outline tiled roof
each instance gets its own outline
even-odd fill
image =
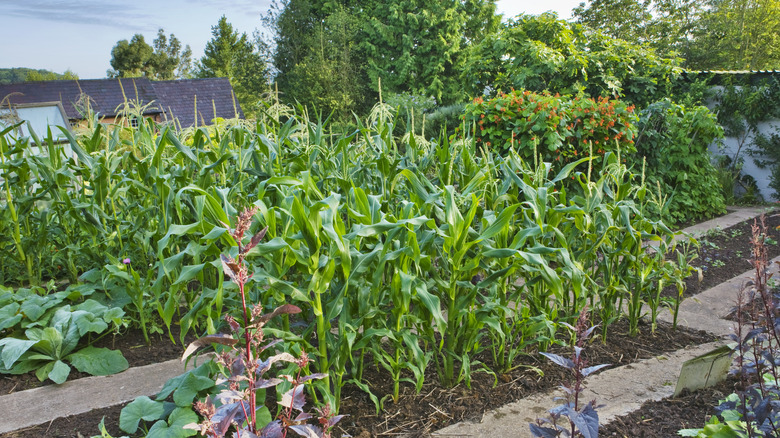
[[[168,119],[177,118],[182,127],[194,126],[195,115],[197,111],[197,125],[211,124],[212,120],[217,117],[228,119],[236,117],[244,118],[238,101],[234,98],[231,85],[227,78],[208,78],[204,79],[193,79],[151,82],[155,91],[166,118]]]
[[[127,100],[138,101],[143,105],[151,104],[143,110],[146,116],[158,115],[167,120],[178,118],[180,127],[194,126],[195,118],[195,105],[197,101],[198,125],[209,124],[216,117],[226,118],[243,117],[243,113],[238,102],[234,98],[231,85],[227,78],[215,78],[160,81],[150,81],[146,78],[125,78],[121,79],[71,80],[28,82],[5,85],[0,85],[0,101],[7,96],[10,104],[23,104],[60,101],[69,119],[82,119],[76,104],[82,94],[89,96],[91,109],[101,116],[114,117]]]
[[[91,109],[100,116],[115,116],[126,100],[137,100],[144,103],[149,103],[156,100],[156,95],[150,81],[145,78],[125,78],[121,79],[65,80],[28,82],[4,85],[0,85],[0,99],[9,96],[10,104],[34,103],[60,101],[69,119],[79,119],[83,118],[78,109],[76,104],[82,94],[89,96]],[[144,111],[145,115],[159,114],[161,110],[152,104]]]

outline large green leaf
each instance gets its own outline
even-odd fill
[[[55,384],[61,384],[66,381],[71,369],[68,365],[61,361],[57,360],[52,367],[51,371],[48,374],[48,378],[52,380]]]
[[[2,353],[0,353],[0,360],[2,360],[4,369],[10,369],[23,353],[29,350],[38,341],[34,340],[25,340],[13,338],[0,339],[0,346]]]
[[[189,407],[179,407],[173,410],[168,418],[167,422],[164,420],[157,421],[149,430],[146,438],[184,438],[195,435],[199,432],[194,429],[185,429],[184,426],[198,422],[198,415]]]
[[[191,373],[185,376],[173,393],[173,399],[177,406],[185,407],[186,406],[190,406],[199,392],[215,386],[214,380],[206,376],[201,376]]]
[[[132,434],[136,433],[140,421],[154,421],[160,419],[164,412],[164,407],[163,402],[152,401],[148,396],[142,396],[137,398],[126,406],[120,413],[119,426],[123,431]]]
[[[78,371],[94,375],[109,375],[118,373],[127,369],[130,366],[119,350],[110,350],[106,348],[97,348],[92,346],[88,346],[66,357]]]

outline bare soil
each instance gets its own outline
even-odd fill
[[[567,380],[568,376],[563,369],[536,355],[527,355],[519,359],[517,368],[510,373],[493,376],[486,373],[475,373],[470,388],[462,384],[450,389],[441,387],[433,374],[426,376],[426,383],[419,394],[415,394],[412,385],[402,385],[402,395],[398,402],[386,401],[383,412],[378,415],[368,395],[353,385],[343,387],[341,412],[349,415],[337,427],[334,436],[370,437],[402,435],[412,437],[427,436],[430,432],[463,420],[479,420],[483,412],[538,392],[547,391]],[[713,341],[714,337],[706,333],[679,329],[675,330],[668,324],[660,323],[655,334],[650,333],[649,325],[642,326],[642,333],[634,338],[627,336],[628,325],[622,321],[610,326],[607,343],[603,345],[596,331],[584,354],[590,364],[608,363],[619,366],[691,345]],[[103,417],[109,433],[115,436],[125,435],[118,427],[120,405],[60,419],[28,429],[0,435],[1,438],[62,437],[87,437],[99,434],[98,425]],[[373,392],[380,398],[392,391],[392,382],[383,370],[369,369],[365,376]],[[551,351],[568,356],[570,350],[558,347]],[[491,361],[487,352],[480,359],[490,367]],[[535,371],[531,367],[537,367],[542,374]]]
[[[642,438],[666,438],[679,437],[677,430],[688,428],[701,428],[715,413],[715,408],[719,402],[735,391],[736,381],[729,379],[713,387],[703,389],[692,392],[685,391],[678,397],[644,403],[640,409],[622,417],[617,418],[608,424],[600,428],[599,435],[603,437]]]

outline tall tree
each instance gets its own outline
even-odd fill
[[[216,26],[212,26],[212,39],[207,42],[204,52],[204,56],[199,61],[195,75],[202,78],[211,77],[228,77],[244,110],[251,113],[267,86],[269,77],[269,71],[263,55],[267,50],[259,37],[249,38],[246,33],[238,33],[223,15]]]
[[[379,2],[366,18],[364,47],[368,57],[368,76],[374,88],[378,78],[382,76],[382,86],[394,92],[404,92],[434,97],[440,103],[449,104],[463,99],[462,86],[459,80],[459,69],[460,59],[466,46],[476,41],[498,23],[495,18],[495,4],[494,0],[474,1],[450,0],[403,0],[392,2]]]
[[[153,42],[154,52],[150,61],[153,67],[155,74],[155,79],[164,80],[169,80],[179,78],[186,78],[191,76],[192,64],[192,51],[188,44],[183,49],[180,41],[172,34],[167,38],[163,30],[159,28],[157,37]]]
[[[587,5],[583,2],[573,10],[573,16],[577,22],[593,29],[599,30],[610,36],[632,42],[647,42],[649,38],[648,32],[651,19],[651,0],[589,0]]]
[[[688,55],[688,62],[691,67],[701,69],[748,69],[759,70],[780,68],[780,0],[707,0],[707,9],[703,12]]]
[[[167,38],[163,29],[159,29],[157,37],[153,42],[153,47],[149,45],[141,34],[135,34],[130,41],[122,40],[117,43],[112,50],[111,69],[106,73],[110,77],[136,77],[145,76],[154,80],[170,80],[189,76],[191,68],[191,50],[188,44],[183,49],[180,41],[172,34]]]
[[[143,35],[135,33],[129,42],[126,40],[120,40],[114,47],[111,52],[112,58],[110,62],[113,69],[108,71],[107,75],[114,78],[121,77],[136,77],[145,76],[151,69],[150,60],[154,52],[153,48],[146,43]]]
[[[383,91],[435,97],[441,103],[451,103],[465,98],[459,74],[464,48],[477,42],[497,28],[501,18],[495,12],[495,0],[404,0],[391,2],[347,0],[280,0],[265,20],[266,26],[274,31],[276,80],[285,99],[326,106],[320,109],[341,111],[345,114],[360,112],[361,102],[373,102],[378,91],[378,80],[381,76]],[[320,92],[312,99],[304,95],[314,93],[300,87],[304,83]],[[335,106],[328,106],[323,101],[330,101]]]
[[[591,96],[621,97],[642,107],[674,92],[675,78],[680,72],[677,60],[657,56],[652,50],[558,19],[554,13],[546,13],[538,16],[526,15],[502,24],[500,30],[469,49],[463,72],[465,84],[470,84],[470,93],[481,94],[486,90],[508,92],[511,88],[567,94],[584,93]]]

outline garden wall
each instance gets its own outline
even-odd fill
[[[753,141],[753,136],[749,134],[740,150],[740,139],[733,137],[724,137],[722,144],[715,142],[710,146],[710,151],[714,156],[725,155],[733,159],[739,154],[738,158],[742,158],[744,162],[742,173],[751,176],[755,179],[760,194],[765,201],[772,201],[775,191],[769,187],[771,172],[771,168],[761,168],[755,163],[755,159],[747,152]],[[758,123],[759,133],[765,135],[780,132],[780,120],[773,120],[769,122]],[[737,190],[741,190],[740,186]]]

